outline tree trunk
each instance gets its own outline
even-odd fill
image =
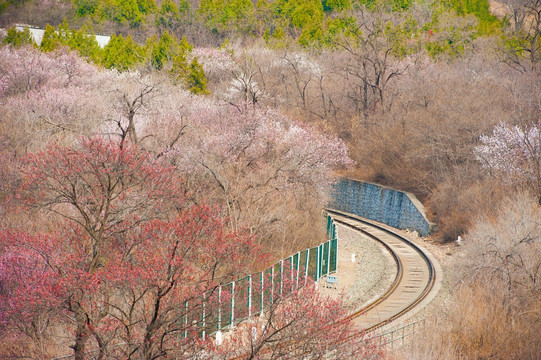
[[[74,351],[74,360],[84,360],[85,354],[85,345],[87,336],[86,329],[86,324],[78,318],[82,317],[80,315],[76,315],[77,321],[78,323],[75,338],[75,343],[72,347]]]

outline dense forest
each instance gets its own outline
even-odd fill
[[[444,310],[431,314],[436,328],[427,331],[423,345],[392,356],[423,359],[468,358],[539,359],[541,337],[541,0],[303,0],[40,0],[3,0],[0,6],[0,27],[5,28],[0,49],[0,239],[0,328],[13,342],[0,350],[9,355],[25,349],[36,359],[55,355],[69,345],[77,355],[90,347],[122,357],[143,358],[221,355],[209,345],[172,337],[174,326],[185,313],[171,310],[224,282],[320,242],[324,237],[320,215],[335,177],[345,175],[413,192],[424,204],[437,229],[429,240],[450,248],[459,235],[465,240],[445,262],[446,280],[452,294]],[[326,336],[282,331],[279,339],[294,338],[300,349],[291,349],[291,358],[337,345]],[[346,312],[341,303],[328,303],[311,293],[297,305]],[[307,327],[328,320],[325,310],[315,314],[310,312],[293,325]],[[15,23],[46,29],[40,45],[34,43],[29,31],[15,31]],[[264,358],[275,342],[260,335],[254,356]],[[286,304],[276,304],[276,321],[288,329]],[[138,288],[136,269],[156,269]],[[359,356],[357,344],[344,344],[344,354]],[[384,357],[378,347],[367,347],[363,356]],[[100,48],[94,34],[112,35],[108,44]],[[229,350],[245,345],[241,336],[230,341]],[[335,334],[350,331],[347,324],[340,325]],[[182,283],[188,268],[196,275]],[[15,279],[22,277],[34,279],[23,285]],[[7,293],[20,294],[8,302]],[[160,247],[148,238],[162,239]],[[178,257],[177,246],[187,255]]]

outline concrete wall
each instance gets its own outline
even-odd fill
[[[358,181],[353,179],[341,178],[334,187],[333,196],[333,201],[330,205],[331,208],[347,212],[372,220],[378,221],[399,229],[409,229],[417,231],[422,236],[427,236],[433,229],[434,225],[427,220],[423,206],[416,198],[413,194],[408,193],[384,187],[376,184]]]
[[[17,31],[23,32],[27,26],[34,41],[37,45],[41,45],[41,44],[45,30],[43,29],[31,27],[27,25],[16,25],[15,27]],[[110,40],[110,36],[99,35],[95,35],[96,40],[99,46],[99,47],[103,48],[108,44]]]

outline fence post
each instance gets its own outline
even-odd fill
[[[205,339],[206,335],[205,327],[206,323],[205,315],[205,294],[203,294],[202,299],[202,317],[201,321],[202,329],[202,336],[203,340]]]
[[[332,245],[330,240],[329,239],[328,243],[327,266],[326,265],[327,271],[327,276],[330,272],[330,261],[331,247]]]
[[[218,288],[218,326],[217,324],[218,329],[217,329],[218,331],[221,330],[221,305],[222,307],[221,300],[221,291],[222,289],[221,284]]]
[[[235,301],[235,282],[232,282],[231,293],[231,328],[235,327],[234,326],[234,319],[235,313],[234,315]]]
[[[334,257],[335,267],[334,271],[337,272],[338,272],[338,243],[337,239],[333,239],[333,241],[331,241],[335,243],[335,248]]]
[[[252,315],[251,304],[252,306],[251,296],[252,298],[252,278],[250,274],[248,277],[248,316],[250,319]]]
[[[310,249],[309,247],[306,253],[306,257],[305,268],[304,273],[305,271],[304,278],[304,285],[306,285],[308,274],[309,263],[310,255]]]
[[[188,320],[188,301],[186,301],[185,304],[185,312],[184,321],[185,325],[184,338],[187,338]]]
[[[320,244],[320,251],[319,256],[320,254],[319,266],[320,264],[319,270],[319,274],[318,279],[320,279],[323,275],[323,266],[324,258],[323,260],[324,250],[324,244]]]
[[[296,272],[296,287],[298,290],[299,279],[300,261],[300,252],[298,252],[296,256],[297,257]]]
[[[282,296],[283,294],[283,279],[284,275],[283,270],[283,260],[280,260],[279,264],[280,272],[280,286],[279,295]]]
[[[264,315],[263,314],[264,308],[264,276],[265,270],[264,270],[260,272],[260,303],[260,316]]]
[[[319,273],[321,270],[321,245],[317,247],[316,265],[316,283],[319,279]]]
[[[270,287],[271,285],[270,298],[270,303],[271,305],[274,301],[274,266],[272,266],[271,269],[271,282]]]

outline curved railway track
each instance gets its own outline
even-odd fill
[[[369,332],[381,327],[395,320],[413,309],[429,295],[433,289],[436,279],[436,272],[434,264],[424,250],[406,238],[388,229],[350,214],[330,209],[326,210],[336,222],[342,224],[362,233],[368,237],[382,244],[390,253],[394,259],[397,267],[397,274],[390,288],[375,301],[351,314],[345,320],[353,320],[359,331]]]

